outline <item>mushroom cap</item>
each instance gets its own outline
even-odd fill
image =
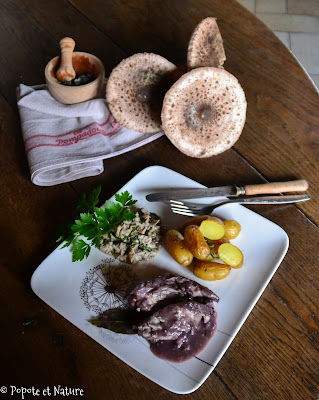
[[[137,53],[121,61],[119,65],[114,68],[108,80],[106,88],[106,99],[111,112],[118,123],[128,128],[139,132],[148,133],[154,133],[162,130],[161,123],[161,112],[163,99],[167,91],[170,87],[179,77],[178,71],[177,67],[162,56],[151,53]]]
[[[208,67],[202,67],[193,70],[183,75],[168,91],[164,99],[162,113],[162,125],[165,133],[170,140],[180,151],[189,156],[197,158],[204,158],[219,154],[232,147],[239,138],[245,123],[247,105],[244,92],[237,79],[231,74],[223,69]]]
[[[222,66],[226,58],[221,35],[215,17],[207,17],[198,24],[193,33],[189,42],[187,56],[187,66],[188,70],[200,67],[208,67],[223,68]]]

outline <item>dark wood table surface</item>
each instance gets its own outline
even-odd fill
[[[102,198],[108,198],[141,170],[150,165],[165,166],[208,186],[255,183],[305,178],[309,183],[311,200],[301,205],[254,206],[250,208],[282,227],[288,234],[290,241],[289,250],[279,268],[227,351],[205,383],[194,393],[187,395],[187,399],[319,399],[319,344],[318,340],[319,266],[319,191],[319,100],[318,93],[297,61],[273,33],[254,16],[233,0],[130,0],[74,0],[36,1],[0,0],[0,44],[1,58],[0,81],[1,217],[0,308],[0,387],[10,385],[41,388],[56,385],[83,388],[87,399],[176,399],[184,396],[168,392],[126,365],[50,308],[33,293],[30,286],[31,275],[44,258],[52,251],[50,240],[58,225],[69,219],[81,192],[87,192],[102,183]],[[178,65],[185,65],[187,44],[192,31],[199,21],[206,16],[217,16],[224,42],[227,59],[224,67],[237,77],[245,91],[248,103],[247,121],[240,139],[233,148],[220,155],[206,159],[192,159],[182,154],[164,137],[125,155],[106,160],[104,174],[52,187],[38,187],[31,182],[21,131],[15,89],[21,83],[32,85],[44,83],[44,66],[58,51],[58,41],[65,36],[74,37],[78,50],[92,52],[104,62],[107,76],[123,58],[138,52],[152,52],[160,54]],[[9,399],[22,396],[0,392],[0,398]]]

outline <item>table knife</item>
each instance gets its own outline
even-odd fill
[[[280,193],[306,191],[308,189],[308,185],[307,181],[302,179],[302,180],[289,181],[285,182],[276,182],[260,184],[248,185],[239,187],[234,185],[209,188],[183,189],[174,189],[161,192],[152,193],[147,195],[146,198],[149,202],[164,201],[174,199],[189,199],[224,196],[229,197],[236,197],[242,195],[276,194]]]

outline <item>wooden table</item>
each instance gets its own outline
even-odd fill
[[[319,399],[318,370],[319,366],[318,313],[319,206],[318,202],[319,166],[318,93],[302,68],[288,50],[266,26],[233,0],[163,0],[159,1],[77,0],[35,1],[0,0],[1,67],[0,71],[1,181],[1,260],[0,267],[1,331],[0,335],[1,353],[0,386],[10,385],[41,388],[54,385],[83,388],[87,399],[176,399],[181,397],[161,388],[116,358],[37,298],[30,288],[30,277],[38,265],[53,250],[48,244],[58,225],[70,218],[80,193],[102,184],[102,198],[108,198],[146,166],[163,165],[206,185],[244,184],[304,178],[309,181],[311,201],[298,205],[250,207],[255,211],[281,226],[290,238],[289,250],[278,270],[226,353],[205,383],[186,399]],[[44,66],[58,51],[59,39],[68,35],[75,39],[78,49],[95,54],[104,62],[107,76],[123,58],[137,52],[155,52],[180,65],[185,64],[187,44],[194,26],[205,16],[216,16],[224,41],[227,60],[224,67],[238,78],[246,93],[248,104],[247,121],[240,140],[226,153],[207,159],[193,159],[183,155],[164,137],[129,153],[105,161],[105,172],[99,176],[52,187],[39,187],[31,184],[16,102],[15,89],[20,82],[29,85],[44,83]],[[0,393],[0,398],[21,398]]]

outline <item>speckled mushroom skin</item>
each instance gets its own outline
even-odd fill
[[[197,158],[204,158],[219,154],[232,147],[239,138],[245,123],[247,104],[244,91],[235,77],[225,70],[211,67],[204,67],[195,69],[183,75],[168,91],[164,99],[161,118],[164,131],[169,139],[180,151],[189,156]]]
[[[215,18],[211,17],[207,17],[198,24],[193,33],[189,42],[187,56],[187,67],[189,71],[195,68],[208,66],[212,67],[221,68],[226,59],[222,38]]]
[[[175,65],[163,57],[152,53],[138,53],[121,61],[119,65],[114,68],[108,80],[106,88],[106,99],[111,112],[118,123],[128,128],[139,132],[150,133],[155,133],[162,130],[161,123],[161,112],[163,100],[166,92],[176,80],[180,77],[180,73]]]

